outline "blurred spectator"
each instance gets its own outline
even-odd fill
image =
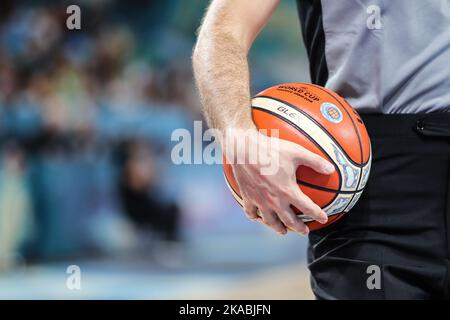
[[[175,203],[166,203],[162,201],[157,188],[157,175],[154,161],[146,144],[141,141],[134,140],[123,143],[121,153],[121,159],[120,180],[119,185],[121,201],[125,211],[138,229],[143,230],[151,230],[155,231],[161,235],[162,239],[170,241],[179,241],[180,215],[179,209]]]
[[[10,145],[5,149],[2,161],[0,161],[0,271],[8,270],[21,260],[20,254],[20,250],[26,239],[30,234],[30,227],[32,223],[30,195],[25,183],[25,171],[23,154],[17,146]]]

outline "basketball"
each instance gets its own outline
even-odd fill
[[[311,231],[325,227],[335,222],[349,212],[361,196],[369,176],[371,164],[371,146],[369,137],[362,119],[347,101],[334,92],[326,88],[311,84],[299,83],[277,85],[267,89],[256,95],[252,100],[252,117],[257,128],[267,130],[269,136],[272,129],[278,129],[278,137],[298,144],[324,158],[334,165],[336,170],[330,175],[319,174],[312,169],[304,166],[298,166],[296,173],[297,183],[302,192],[310,198],[325,211],[328,216],[328,223],[322,224],[313,220],[295,208],[292,209],[308,226]],[[224,162],[224,173],[226,181],[235,199],[240,205],[242,201],[238,185],[234,177],[231,165]]]

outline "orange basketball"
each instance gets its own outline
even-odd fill
[[[330,175],[322,175],[307,167],[299,166],[296,173],[298,185],[302,192],[308,196],[325,211],[328,216],[328,222],[324,224],[314,221],[297,210],[296,212],[308,226],[311,231],[322,228],[338,220],[353,207],[361,195],[368,179],[371,163],[371,151],[370,140],[364,124],[357,112],[342,97],[330,90],[316,85],[300,83],[278,85],[267,89],[256,95],[252,100],[252,118],[258,129],[266,129],[269,134],[271,129],[278,129],[279,138],[296,143],[319,155],[334,164],[336,171]],[[241,203],[241,199],[238,186],[233,174],[231,165],[224,163],[225,178],[236,200]]]

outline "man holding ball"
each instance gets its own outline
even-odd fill
[[[373,162],[371,176],[362,197],[350,213],[335,224],[309,234],[310,245],[308,254],[312,288],[317,299],[425,299],[450,297],[450,131],[450,10],[442,0],[431,0],[425,3],[421,0],[373,1],[297,0],[304,41],[308,52],[312,82],[331,89],[346,99],[362,116],[372,141]],[[323,158],[290,141],[280,140],[275,145],[277,150],[265,148],[273,138],[260,134],[252,121],[250,110],[250,78],[247,56],[253,42],[278,5],[279,0],[213,0],[202,24],[193,57],[194,71],[208,123],[230,140],[242,139],[239,134],[243,129],[252,132],[233,156],[246,158],[255,145],[269,158],[277,153],[280,168],[274,175],[260,175],[260,164],[233,164],[233,172],[240,188],[245,213],[251,219],[260,221],[282,235],[289,229],[304,235],[309,233],[308,227],[292,211],[291,204],[320,223],[327,223],[326,213],[302,192],[296,183],[295,172],[299,165],[307,166],[322,174],[333,174],[334,166]],[[371,286],[368,280],[372,272],[381,278]],[[226,143],[221,141],[224,154],[229,154]]]

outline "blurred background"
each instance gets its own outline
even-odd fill
[[[209,0],[122,1],[116,0],[57,1],[24,1],[2,0],[0,6],[0,298],[83,299],[116,299],[310,298],[305,258],[306,240],[296,235],[278,237],[260,225],[247,221],[225,185],[220,165],[176,165],[171,162],[172,132],[179,127],[193,131],[193,122],[202,118],[192,74],[190,57],[198,27]],[[307,58],[304,49],[294,0],[282,0],[275,14],[256,42],[250,55],[253,93],[278,83],[309,81]],[[67,30],[67,7],[76,3],[81,9],[81,30]],[[81,271],[81,290],[70,290],[66,285],[69,265],[78,265]]]

